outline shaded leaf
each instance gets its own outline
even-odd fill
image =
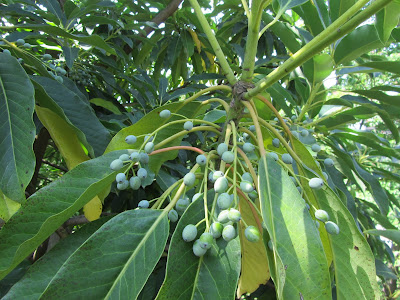
[[[330,299],[331,291],[328,266],[324,251],[315,222],[311,217],[297,189],[287,173],[271,158],[264,156],[259,160],[259,181],[261,208],[264,222],[273,244],[275,260],[281,260],[284,267],[284,274],[278,267],[274,271],[277,277],[283,277],[284,285],[274,277],[274,281],[278,289],[282,289],[282,295],[277,298],[292,299],[297,299],[301,293],[305,299],[315,299],[319,297]]]
[[[377,30],[379,38],[380,38],[381,42],[385,44],[389,40],[392,30],[397,27],[400,20],[400,3],[394,2],[388,4],[376,14],[375,26]]]
[[[382,236],[387,238],[393,241],[399,245],[400,245],[400,231],[398,230],[391,229],[381,230],[375,229],[372,229],[364,231],[365,234],[369,234],[377,236]]]
[[[19,202],[25,202],[25,190],[33,175],[35,164],[35,156],[33,150],[33,143],[35,139],[36,129],[33,121],[34,103],[34,90],[29,78],[25,71],[14,57],[5,53],[0,53],[0,118],[1,122],[0,127],[0,190],[10,199]]]

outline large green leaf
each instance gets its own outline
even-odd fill
[[[315,299],[320,298],[331,299],[331,290],[328,265],[318,230],[306,207],[305,203],[286,171],[271,158],[264,156],[259,160],[259,181],[261,208],[264,223],[267,229],[273,244],[275,261],[281,260],[285,270],[283,274],[279,267],[274,270],[275,276],[274,280],[278,290],[283,290],[282,299],[296,299],[301,296],[305,299]],[[279,286],[283,283],[275,277],[284,277],[284,286]]]
[[[392,30],[398,26],[400,19],[400,3],[393,1],[387,5],[376,14],[376,20],[375,25],[380,39],[384,44],[389,40]]]
[[[80,298],[95,299],[136,299],[162,254],[168,237],[169,229],[167,211],[144,209],[142,210],[131,210],[123,212],[106,223],[98,230],[81,246],[71,255],[49,284],[40,299],[76,299]]]
[[[34,172],[35,160],[33,149],[33,144],[36,132],[35,126],[33,122],[34,102],[34,89],[27,74],[15,58],[5,53],[0,53],[0,118],[1,122],[0,127],[0,190],[9,198],[14,201],[25,202],[25,189],[30,181]]]
[[[174,115],[167,119],[161,118],[159,115],[160,111],[167,109],[174,113],[191,118],[195,117],[198,113],[202,103],[196,102],[191,102],[183,106],[182,103],[174,103],[162,106],[153,110],[131,126],[124,128],[115,135],[106,150],[106,152],[123,149],[139,149],[143,142],[146,134],[150,134],[160,127],[172,121],[182,119],[182,117]],[[150,167],[156,175],[163,162],[177,158],[178,150],[165,152],[152,156],[149,163]],[[159,131],[154,141],[153,141],[156,145],[160,142],[176,133],[183,131],[183,123],[177,123],[169,126]],[[183,138],[183,135],[166,144],[163,148],[180,145]],[[129,135],[134,135],[138,137],[136,143],[132,145],[127,144],[124,139]]]
[[[376,274],[373,254],[366,240],[357,227],[352,216],[338,197],[330,188],[325,185],[321,190],[314,191],[320,208],[328,212],[331,221],[335,222],[340,227],[340,233],[337,235],[329,235],[333,255],[334,271],[335,275],[337,299],[378,299],[379,292],[376,280]]]
[[[105,217],[89,223],[78,230],[78,231],[57,243],[54,248],[31,266],[23,278],[14,285],[3,299],[39,299],[44,290],[60,269],[68,258],[103,224],[111,218],[109,217]]]
[[[400,232],[399,230],[389,229],[383,230],[372,229],[364,231],[365,234],[369,234],[378,236],[382,236],[391,240],[400,245]]]
[[[308,1],[309,0],[275,0],[274,3],[274,9],[277,13],[278,15],[282,15],[285,11],[297,6],[301,5]]]
[[[229,300],[234,299],[235,292],[240,272],[240,246],[237,238],[227,243],[221,237],[203,257],[199,258],[194,255],[192,249],[193,242],[187,243],[182,240],[182,231],[187,224],[196,224],[204,218],[204,205],[202,196],[190,205],[181,218],[172,237],[169,250],[166,273],[166,277],[161,289],[156,299],[158,300],[167,299],[181,300],[196,299],[216,299],[221,300],[225,299]],[[205,228],[204,223],[198,226],[199,234],[203,232]],[[208,193],[208,199],[213,200],[213,193]]]
[[[67,79],[65,79],[65,84],[61,84],[54,80],[44,77],[35,76],[31,78],[43,88],[52,101],[45,99],[40,100],[41,102],[45,100],[55,103],[48,103],[43,105],[51,109],[52,109],[55,104],[61,108],[63,112],[70,122],[82,132],[84,133],[87,141],[94,150],[94,155],[97,156],[102,155],[111,139],[111,135],[97,117],[93,109],[91,108],[89,103],[78,90],[65,85],[66,84],[73,84]],[[89,154],[91,149],[89,147]]]
[[[394,73],[400,75],[400,61],[371,61],[373,62],[369,62],[361,64],[360,66],[363,67],[373,68],[379,70]]]
[[[356,0],[330,0],[329,2],[330,14],[332,23],[333,22],[344,13],[353,5],[358,1]]]
[[[372,25],[364,25],[357,28],[345,37],[337,44],[334,55],[334,59],[337,65],[348,62],[359,57],[363,54],[373,49],[379,48],[384,46],[380,40],[377,33],[376,28]]]
[[[22,205],[20,209],[4,226],[0,232],[0,239],[2,242],[0,245],[0,279],[6,275],[19,263],[32,252],[67,219],[80,209],[107,186],[115,180],[115,172],[111,171],[109,166],[111,161],[119,157],[124,151],[119,151],[106,154],[98,158],[87,161],[79,165],[67,173],[59,179],[41,189],[34,194]]]

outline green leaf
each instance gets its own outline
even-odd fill
[[[189,206],[181,218],[172,237],[169,250],[165,280],[156,299],[158,300],[167,299],[181,300],[196,299],[216,299],[221,300],[225,299],[229,300],[234,299],[235,292],[240,272],[240,246],[237,238],[227,243],[221,237],[203,257],[200,258],[194,255],[192,249],[193,242],[187,243],[182,240],[182,232],[185,226],[189,224],[195,224],[204,218],[204,207],[203,198],[199,198]],[[202,233],[205,227],[203,222],[198,227],[198,234]],[[213,192],[208,192],[208,199],[211,200],[214,198]],[[211,208],[211,201],[209,201],[209,208]]]
[[[194,53],[194,42],[189,32],[185,30],[186,31],[183,31],[181,35],[183,46],[186,51],[188,56],[191,57]]]
[[[113,138],[106,150],[106,153],[111,151],[123,149],[139,149],[144,140],[144,135],[152,133],[163,125],[175,120],[183,119],[181,117],[173,115],[168,119],[159,118],[159,112],[165,109],[169,110],[173,113],[183,115],[189,118],[196,116],[202,104],[198,102],[191,102],[186,105],[179,103],[168,104],[153,110],[131,126],[125,128],[118,132]],[[155,174],[157,174],[163,162],[176,158],[178,151],[174,150],[158,154],[151,157],[149,165]],[[159,131],[155,140],[156,148],[158,143],[178,132],[183,131],[183,123],[171,125]],[[125,137],[131,134],[137,136],[137,142],[131,146],[125,142]],[[166,144],[164,147],[168,147],[180,145],[183,135]]]
[[[379,70],[394,73],[400,75],[400,61],[371,61],[373,62],[369,62],[361,64],[360,66],[363,67],[373,68]]]
[[[78,57],[79,49],[75,47],[70,47],[62,46],[62,48],[66,63],[69,69],[71,69],[73,68],[73,64],[76,58]]]
[[[373,49],[379,48],[384,46],[380,40],[377,33],[376,28],[372,25],[364,25],[357,28],[345,37],[337,44],[334,55],[334,59],[337,65],[349,62],[359,57],[363,54]]]
[[[275,260],[281,260],[285,270],[278,268],[274,270],[275,276],[274,280],[278,290],[282,290],[282,295],[278,294],[278,298],[289,299],[296,299],[301,295],[306,299],[316,299],[320,297],[326,299],[331,299],[331,288],[328,265],[320,238],[318,230],[306,207],[305,203],[287,172],[271,158],[264,156],[259,160],[259,180],[261,211],[264,223],[267,229],[273,244]],[[278,281],[276,277],[283,278],[284,286],[282,281]]]
[[[89,100],[89,102],[94,104],[94,105],[102,107],[112,112],[117,115],[122,115],[122,114],[118,108],[110,101],[100,98],[94,98]]]
[[[369,234],[377,236],[383,236],[393,241],[399,245],[400,247],[400,232],[399,230],[389,229],[383,230],[372,229],[364,231],[365,234]]]
[[[318,83],[322,81],[330,75],[333,70],[334,64],[334,62],[332,58],[329,54],[320,54],[313,57],[314,67],[314,75],[313,80],[314,78],[314,83]]]
[[[82,43],[97,47],[106,51],[109,53],[116,55],[115,50],[108,45],[100,36],[95,34],[88,36],[73,34],[66,31],[61,28],[55,26],[39,24],[22,24],[15,27],[20,28],[31,29],[37,31],[42,31],[51,35],[59,36],[67,38],[78,41]]]
[[[338,197],[330,188],[325,185],[322,190],[314,190],[314,192],[320,208],[328,212],[331,221],[335,222],[339,226],[340,232],[338,235],[329,235],[330,243],[332,248],[334,269],[336,286],[337,299],[378,299],[379,291],[376,280],[376,274],[373,254],[366,240],[357,227],[352,216]]]
[[[31,196],[21,207],[19,211],[6,223],[0,232],[0,239],[2,242],[0,245],[0,279],[6,275],[17,265],[32,252],[67,219],[80,209],[107,186],[115,180],[115,172],[110,171],[110,162],[126,151],[121,151],[107,154],[98,158],[87,161],[75,167],[59,179],[44,187]],[[14,234],[20,232],[24,234]]]
[[[85,298],[108,299],[135,299],[140,292],[161,256],[164,250],[169,231],[167,212],[147,209],[140,210],[128,210],[116,216],[102,226],[81,246],[71,255],[52,280],[42,295],[43,299],[62,299]]]
[[[277,13],[277,15],[282,15],[285,11],[297,6],[301,5],[307,2],[309,0],[275,0],[274,3],[274,9]]]
[[[60,241],[47,253],[39,260],[33,264],[23,278],[14,285],[3,299],[39,299],[41,294],[44,292],[47,286],[70,256],[101,226],[111,218],[109,217],[105,217],[89,223],[85,225],[76,232],[64,239]]]
[[[400,3],[392,2],[388,4],[376,14],[375,26],[377,30],[379,38],[380,38],[381,42],[385,44],[389,40],[392,30],[398,26],[400,19]]]
[[[352,6],[358,1],[356,0],[330,0],[329,3],[330,13],[331,17],[331,21],[333,22],[344,13]]]
[[[35,156],[33,150],[33,144],[36,132],[35,125],[33,121],[34,103],[34,89],[30,80],[25,71],[14,57],[0,52],[0,134],[1,138],[0,149],[0,190],[10,199],[19,202],[25,202],[25,190],[33,175],[35,164]]]
[[[72,82],[65,78],[64,80],[65,84],[61,84],[56,81],[45,77],[35,76],[31,78],[44,89],[50,99],[42,99],[47,101],[54,102],[43,104],[39,101],[41,106],[46,106],[50,109],[54,108],[54,104],[60,107],[65,115],[63,118],[67,117],[70,122],[78,129],[85,134],[85,138],[89,144],[89,153],[94,151],[94,155],[98,156],[103,153],[111,139],[111,136],[107,129],[101,123],[95,114],[94,110],[90,106],[89,102],[84,98],[80,92]],[[79,137],[82,143],[87,145],[80,135]],[[69,83],[74,86],[65,86]]]
[[[396,274],[389,268],[380,260],[376,259],[375,261],[376,267],[377,276],[380,276],[386,279],[398,280],[396,279],[398,279]]]

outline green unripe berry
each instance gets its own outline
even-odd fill
[[[219,214],[217,218],[217,221],[221,223],[227,223],[229,220],[228,213],[230,212],[227,210],[222,210]]]
[[[324,210],[316,210],[314,214],[316,219],[320,220],[320,221],[325,223],[325,222],[329,221],[329,217],[328,213]]]
[[[214,177],[214,172],[212,171],[211,170],[208,176],[208,180],[213,183],[215,182],[214,178],[213,175]]]
[[[246,181],[242,181],[240,184],[240,188],[243,192],[247,193],[251,193],[254,189],[253,184],[250,182]]]
[[[175,206],[175,209],[180,212],[181,212],[185,211],[188,206],[189,206],[190,202],[189,200],[184,198],[180,198],[177,202]]]
[[[137,172],[137,178],[138,176],[140,180],[145,180],[143,179],[147,178],[147,170],[143,168],[139,168]]]
[[[290,154],[286,153],[282,154],[282,158],[281,156],[283,162],[287,164],[291,164],[293,163],[293,159]]]
[[[42,57],[42,58],[44,61],[48,61],[52,59],[52,56],[49,54],[44,54]]]
[[[222,210],[226,209],[230,207],[233,201],[233,200],[229,194],[227,193],[223,193],[219,195],[217,199],[217,203],[218,207]]]
[[[188,131],[192,130],[193,128],[193,123],[190,121],[186,121],[184,124],[184,129]]]
[[[123,161],[127,161],[130,160],[130,156],[127,154],[124,154],[120,155],[119,159]]]
[[[322,179],[315,177],[317,178],[312,178],[309,182],[309,186],[313,189],[317,190],[322,188],[324,185],[324,183]]]
[[[248,193],[249,198],[253,200],[254,200],[258,198],[258,195],[256,191],[254,189],[252,192]]]
[[[189,187],[194,185],[196,178],[195,174],[191,172],[188,173],[184,176],[183,181],[186,186],[190,186]]]
[[[56,81],[57,81],[62,84],[63,82],[63,78],[59,76],[56,75],[55,77]]]
[[[132,177],[131,177],[129,181],[130,187],[134,190],[138,190],[140,188],[141,184],[141,179],[139,177],[135,176],[134,176]]]
[[[132,135],[128,135],[125,139],[125,142],[128,144],[132,144],[136,143],[137,140],[136,136]]]
[[[163,118],[169,118],[171,116],[171,112],[169,110],[165,109],[166,110],[162,110],[159,114],[160,117]]]
[[[324,161],[325,166],[328,167],[332,167],[334,164],[333,160],[330,158],[326,158]]]
[[[60,67],[56,67],[55,71],[57,72],[55,73],[60,73],[61,75],[63,69],[65,71],[64,69]]]
[[[221,177],[217,179],[214,184],[214,189],[216,193],[221,193],[225,192],[228,188],[228,181],[225,177]]]
[[[297,185],[297,183],[296,179],[292,176],[290,176],[290,178],[295,185]]]
[[[193,245],[192,249],[195,256],[200,257],[204,255],[207,251],[208,250],[203,248],[199,245],[203,242],[201,242],[198,240],[197,239]]]
[[[250,125],[249,128],[250,131],[255,132],[256,130],[255,125]]]
[[[27,49],[31,49],[32,47],[32,45],[28,43],[24,43],[22,47],[26,48]]]
[[[228,210],[228,217],[230,221],[235,222],[239,222],[241,219],[241,215],[239,211],[235,209],[232,208]]]
[[[325,228],[328,233],[332,235],[336,235],[339,234],[340,231],[338,225],[331,221],[329,221],[325,223]]]
[[[329,177],[327,173],[326,172],[322,172],[322,173],[326,180],[328,180]]]
[[[213,178],[214,182],[219,178],[224,177],[224,173],[221,171],[217,171],[213,172]]]
[[[178,214],[176,210],[172,209],[168,212],[168,217],[170,221],[174,223],[175,222],[178,220]]]
[[[320,224],[318,220],[317,220],[315,220],[315,223],[318,230],[320,226]]]
[[[197,233],[197,229],[195,225],[191,224],[188,225],[184,227],[182,234],[182,237],[185,242],[190,242],[196,239]]]
[[[250,173],[246,172],[244,174],[243,172],[242,179],[243,181],[247,181],[253,183],[253,179]]]
[[[321,151],[321,146],[317,144],[313,144],[311,148],[313,152],[317,152]]]
[[[154,140],[154,136],[148,135],[146,135],[144,139],[144,141],[148,142],[152,142]]]
[[[235,158],[235,154],[231,151],[226,151],[222,154],[221,159],[227,163],[231,163],[233,162]]]
[[[17,45],[20,46],[21,46],[25,44],[25,40],[23,39],[18,39],[16,42]]]
[[[205,232],[200,236],[199,240],[204,243],[199,245],[201,246],[201,247],[206,249],[210,249],[214,241],[214,239],[211,233]]]
[[[222,236],[224,240],[228,242],[235,238],[236,236],[236,232],[235,228],[231,225],[226,225],[223,230],[222,232]]]
[[[297,189],[300,194],[302,193],[302,189],[301,186],[297,186]]]
[[[224,143],[220,143],[217,148],[217,152],[219,156],[222,156],[224,152],[228,151],[228,145]]]
[[[276,161],[278,161],[279,157],[278,156],[275,152],[270,152],[266,155],[268,156],[275,160]]]
[[[198,155],[196,158],[196,163],[200,165],[201,166],[205,166],[206,164],[207,159],[206,156],[201,154],[202,155]]]
[[[292,133],[291,131],[292,135],[298,139],[299,139],[299,133],[296,131],[292,131]]]
[[[254,151],[255,150],[255,146],[251,143],[248,142],[244,143],[243,147],[243,151],[247,153],[250,153]]]
[[[18,61],[21,65],[24,64],[24,60],[21,58],[16,59],[18,60]]]
[[[138,207],[141,208],[148,208],[150,203],[148,203],[150,202],[146,200],[142,200],[138,203]]]
[[[223,226],[220,222],[213,222],[210,227],[210,233],[212,234],[213,238],[217,239],[217,238],[221,237],[222,233],[224,227]]]
[[[130,155],[130,159],[134,162],[138,162],[139,160],[139,153],[137,152],[132,152]]]
[[[300,134],[302,135],[300,136],[307,137],[309,134],[308,130],[304,129],[302,130],[301,130]]]
[[[147,153],[143,152],[142,151],[139,155],[139,162],[143,164],[148,164],[149,160],[149,155]]]
[[[153,152],[154,148],[154,143],[152,142],[148,142],[145,146],[144,148],[145,152],[149,154],[149,153]]]
[[[268,247],[272,252],[273,248],[273,245],[272,240],[269,240],[268,243]]]
[[[198,199],[202,198],[203,194],[201,193],[196,193],[192,198],[192,202],[196,201]]]
[[[118,183],[117,184],[117,189],[120,190],[126,190],[124,189],[128,188],[129,184],[129,181],[127,180],[122,181],[124,182]]]
[[[117,183],[121,183],[125,181],[126,179],[126,177],[124,173],[118,173],[116,176],[116,181]]]
[[[278,138],[274,138],[272,141],[272,145],[277,148],[279,148],[280,144],[280,140]]]
[[[254,226],[251,225],[246,228],[244,233],[247,240],[251,242],[258,242],[260,239],[260,233],[258,229]]]
[[[115,171],[116,171],[122,168],[123,166],[123,161],[119,159],[115,159],[117,160],[113,160],[110,165],[110,169],[114,170]]]
[[[292,121],[295,121],[297,117],[295,116],[297,115],[292,115],[291,118]]]

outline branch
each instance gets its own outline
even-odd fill
[[[58,169],[64,172],[68,172],[68,169],[62,166],[57,165],[50,162],[46,160],[42,159],[42,163],[43,163]]]

